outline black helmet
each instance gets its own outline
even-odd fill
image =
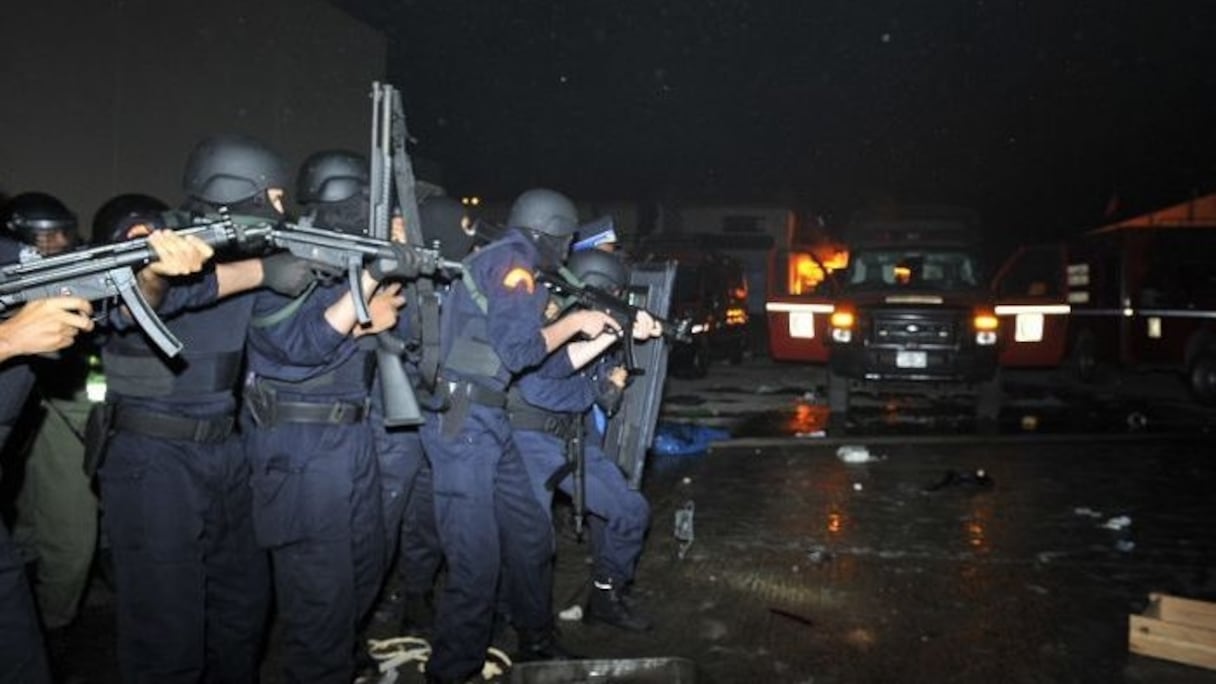
[[[429,244],[437,241],[443,258],[457,261],[463,259],[472,248],[473,236],[466,228],[466,224],[470,219],[464,205],[451,197],[441,195],[429,197],[419,205],[420,222],[423,238]]]
[[[155,197],[137,193],[128,193],[114,197],[101,206],[94,215],[92,227],[94,241],[112,243],[127,240],[129,228],[142,223],[154,228],[164,227],[164,212],[168,211],[168,206]]]
[[[297,184],[297,201],[304,205],[325,202],[338,202],[357,196],[366,190],[369,184],[369,167],[365,156],[353,152],[342,150],[327,150],[314,153],[305,160],[300,169]]]
[[[60,200],[48,194],[40,192],[26,192],[13,197],[0,210],[4,227],[16,239],[28,245],[35,245],[38,234],[59,231],[67,233],[71,239],[75,238],[77,226],[77,218]]]
[[[519,196],[512,205],[506,225],[511,228],[523,228],[554,237],[565,238],[573,235],[578,227],[578,217],[577,210],[573,202],[563,194],[549,189],[539,188],[526,191]]]
[[[566,261],[566,267],[584,284],[612,292],[618,291],[624,288],[628,279],[627,269],[621,259],[613,253],[595,249],[588,249],[573,253]]]
[[[191,198],[215,205],[233,205],[255,197],[271,188],[287,189],[288,175],[284,161],[273,151],[261,143],[249,137],[228,134],[209,137],[197,144],[190,154],[186,163],[182,188]]]

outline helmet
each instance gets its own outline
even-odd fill
[[[448,196],[431,196],[418,206],[423,237],[428,242],[438,241],[440,252],[445,259],[456,260],[463,259],[472,247],[473,237],[465,228],[468,215],[464,206],[458,201]]]
[[[305,160],[300,169],[297,182],[297,199],[302,204],[342,201],[357,196],[369,186],[369,167],[365,156],[353,152],[342,150],[327,150],[314,153]]]
[[[197,144],[190,154],[186,163],[182,189],[192,198],[215,205],[232,205],[255,197],[271,188],[288,188],[288,174],[283,160],[272,150],[252,138],[232,134],[209,137]]]
[[[624,288],[628,279],[627,269],[621,259],[613,253],[594,249],[588,249],[573,253],[566,261],[566,267],[580,280],[587,285],[611,292],[615,292]]]
[[[137,193],[128,193],[114,197],[101,206],[93,216],[92,233],[94,241],[112,243],[126,240],[130,228],[141,223],[156,227],[162,227],[164,223],[163,213],[169,210],[167,205],[154,197]]]
[[[77,218],[60,200],[48,194],[40,192],[26,192],[18,195],[9,200],[0,211],[5,229],[18,240],[28,245],[38,246],[39,235],[45,237],[57,232],[65,233],[68,241],[67,247],[75,240],[77,225]]]
[[[578,228],[578,217],[577,210],[573,202],[563,194],[549,189],[538,188],[526,191],[519,196],[512,205],[507,221],[507,227],[523,228],[550,236],[562,238],[572,236]]]

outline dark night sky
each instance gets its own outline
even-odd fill
[[[539,182],[588,199],[663,197],[722,201],[773,200],[808,208],[840,221],[856,208],[884,201],[956,203],[979,208],[991,228],[1037,238],[1100,224],[1112,194],[1119,197],[1120,216],[1216,189],[1216,3],[1109,0],[917,2],[891,0],[769,1],[682,0],[567,2],[401,1],[351,0],[342,4],[388,29],[391,80],[403,89],[418,152],[445,165],[446,183],[456,191],[506,196]]]

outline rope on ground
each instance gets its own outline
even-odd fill
[[[410,663],[416,663],[416,671],[423,674],[431,653],[430,644],[423,638],[406,636],[368,641],[368,653],[376,661],[381,677],[378,684],[394,684],[397,680],[398,669]],[[499,648],[491,647],[487,650],[487,657],[480,674],[483,680],[490,681],[503,676],[509,671],[513,663],[510,657]]]

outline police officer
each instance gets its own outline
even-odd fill
[[[556,356],[536,371],[522,376],[511,390],[508,407],[515,440],[529,472],[538,501],[547,512],[551,509],[554,477],[562,490],[573,497],[575,484],[569,465],[579,458],[584,459],[585,510],[590,515],[593,562],[593,588],[586,617],[632,631],[646,631],[652,623],[625,601],[623,594],[634,573],[649,520],[649,506],[641,494],[630,489],[619,467],[607,458],[602,449],[603,435],[591,419],[591,408],[598,404],[609,416],[618,408],[625,382],[625,370],[612,355],[603,354],[616,340],[615,336],[601,335],[593,340],[568,344],[570,364],[578,369],[588,362],[588,354],[600,354],[597,363],[586,364],[586,369],[567,374],[551,371]],[[624,263],[607,251],[589,249],[572,254],[566,268],[584,284],[618,294],[628,280]],[[635,337],[642,339],[660,334],[653,325],[646,329],[635,329]]]
[[[16,503],[17,514],[13,527],[13,540],[26,557],[34,561],[34,588],[43,625],[48,629],[64,628],[74,619],[80,599],[86,586],[97,537],[97,503],[89,478],[82,469],[84,446],[82,436],[90,404],[85,387],[93,347],[89,335],[79,336],[73,345],[53,355],[31,357],[29,363],[37,378],[37,387],[40,400],[34,435],[25,463],[24,478]],[[11,199],[1,211],[5,229],[41,257],[52,257],[77,245],[77,217],[57,198],[41,192],[26,192]]]
[[[396,634],[429,635],[433,619],[433,586],[443,558],[435,522],[432,478],[429,464],[424,456],[419,431],[415,428],[386,429],[382,421],[372,420],[377,434],[377,453],[379,458],[386,529],[391,570],[385,599],[377,613],[377,619],[391,627]],[[461,261],[472,247],[472,235],[464,229],[469,219],[461,202],[444,195],[435,195],[424,200],[419,207],[422,235],[427,242],[437,244],[444,260]],[[418,363],[409,363],[407,369],[416,387],[420,386]],[[400,228],[394,239],[405,241],[404,225],[396,222],[393,228]],[[377,413],[380,391],[373,389],[373,417]],[[398,328],[398,334],[405,334],[404,326],[409,317],[402,316]],[[437,291],[442,295],[448,283],[436,282]],[[426,336],[422,336],[422,346],[430,344]]]
[[[577,213],[571,200],[548,188],[525,191],[513,204],[505,234],[466,259],[463,279],[453,285],[442,310],[440,388],[446,408],[421,428],[424,447],[432,466],[437,517],[448,573],[438,607],[432,653],[426,669],[432,681],[460,681],[480,671],[490,639],[501,564],[510,567],[503,593],[511,602],[511,616],[519,636],[519,655],[526,659],[565,655],[554,639],[551,591],[552,528],[531,491],[527,474],[512,439],[506,412],[506,388],[514,376],[543,362],[547,356],[579,333],[597,337],[605,328],[620,329],[608,315],[592,311],[576,311],[546,326],[543,316],[548,295],[535,279],[537,268],[555,269],[564,260],[577,225]]]
[[[4,443],[32,384],[32,375],[19,362],[21,356],[53,352],[69,346],[80,332],[93,330],[92,309],[88,302],[76,297],[57,297],[34,301],[22,307],[9,319],[0,321],[0,447]],[[51,680],[33,601],[25,577],[24,566],[9,537],[7,527],[0,523],[0,681],[49,684]],[[17,258],[17,244],[0,237],[0,263],[9,263]]]
[[[356,635],[379,590],[383,572],[385,540],[373,430],[369,422],[369,394],[375,358],[372,335],[395,326],[402,300],[398,283],[379,289],[379,279],[395,274],[376,264],[361,276],[373,322],[367,328],[357,325],[353,296],[344,280],[324,281],[295,299],[263,291],[258,295],[248,341],[248,376],[244,392],[251,422],[246,436],[253,469],[254,521],[258,543],[272,554],[287,679],[293,681],[349,683],[355,675]],[[367,162],[361,155],[337,149],[314,154],[300,167],[300,202],[317,226],[355,234],[363,233],[368,223]]]
[[[121,310],[108,316],[112,330],[102,349],[106,377],[108,421],[98,421],[94,434],[108,445],[98,474],[105,511],[103,522],[113,553],[117,594],[118,657],[125,681],[255,681],[269,603],[269,575],[266,555],[256,546],[251,525],[250,468],[234,426],[245,333],[253,306],[253,296],[240,292],[263,285],[293,289],[300,286],[280,263],[257,259],[222,263],[184,281],[153,265],[138,272],[141,287],[184,348],[178,358],[165,359]],[[286,169],[278,155],[260,142],[243,136],[223,135],[203,139],[191,151],[184,169],[185,208],[179,214],[160,216],[160,203],[126,199],[103,213],[114,221],[98,231],[116,240],[137,237],[165,222],[184,221],[225,208],[235,214],[251,214],[271,219],[281,216]],[[156,231],[148,240],[176,236],[170,231]],[[188,237],[183,243],[199,250],[198,242]]]

